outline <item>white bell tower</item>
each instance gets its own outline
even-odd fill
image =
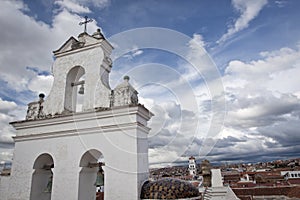
[[[55,60],[52,68],[54,79],[52,90],[44,103],[44,108],[43,110],[45,115],[51,115],[76,112],[77,98],[78,95],[83,95],[83,100],[82,111],[87,111],[99,107],[110,107],[110,98],[111,90],[109,84],[109,74],[111,70],[112,64],[110,57],[113,48],[109,42],[105,39],[99,29],[91,36],[84,32],[79,35],[77,41],[73,36],[61,46],[58,50],[54,51]]]
[[[54,81],[50,94],[46,97],[42,93],[39,100],[28,104],[26,120],[11,123],[16,130],[14,155],[10,183],[9,200],[78,200],[96,200],[96,181],[99,162],[103,163],[104,191],[101,195],[106,200],[120,199],[125,200],[139,200],[142,183],[148,178],[148,141],[147,137],[149,130],[147,123],[153,114],[144,107],[138,103],[137,91],[129,83],[129,77],[124,77],[124,82],[117,86],[115,90],[111,90],[109,84],[109,75],[112,65],[110,55],[113,48],[98,29],[92,36],[85,32],[80,34],[76,40],[73,36],[68,40],[54,53],[55,59],[53,66]],[[80,113],[76,107],[78,95],[83,95],[82,109]]]
[[[193,176],[196,176],[197,171],[196,166],[196,164],[195,157],[191,156],[189,159],[189,169],[188,167],[189,171],[189,174]]]

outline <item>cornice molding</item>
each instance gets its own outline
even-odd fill
[[[61,131],[56,131],[43,133],[26,135],[17,136],[13,137],[15,142],[25,141],[30,140],[42,139],[55,138],[68,136],[79,136],[83,135],[92,134],[109,133],[120,132],[120,130],[130,130],[137,129],[147,134],[150,130],[150,128],[144,126],[143,124],[137,122],[135,123],[130,123],[119,125],[104,126],[94,127],[90,128],[76,129]]]
[[[149,133],[150,129],[145,121],[149,120],[153,114],[147,110],[143,105],[139,105],[137,106],[129,106],[115,107],[111,109],[107,110],[97,111],[89,111],[59,116],[52,118],[36,120],[19,121],[11,123],[18,132],[14,139],[16,141],[30,140],[47,138],[68,136],[86,134],[93,134],[119,131],[124,130],[136,129],[147,134]]]

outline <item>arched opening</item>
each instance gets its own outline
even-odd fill
[[[77,104],[78,100],[82,102],[83,102],[84,86],[85,82],[83,78],[84,78],[85,71],[83,67],[79,66],[74,66],[68,73],[66,78],[65,95],[64,109],[68,112],[77,112],[83,110],[79,108],[78,108]],[[78,95],[82,95],[81,99],[80,97],[79,99]]]
[[[100,151],[93,149],[84,153],[82,157],[81,156],[80,165],[81,169],[79,177],[79,191],[78,195],[79,195],[78,199],[81,200],[90,199],[103,200],[104,198],[104,190],[105,174],[104,159],[103,155]]]
[[[52,168],[54,168],[54,164],[52,156],[46,153],[39,155],[38,157],[35,161],[33,167],[34,171],[32,177],[31,189],[30,196],[30,200],[51,200],[52,185],[53,175]]]

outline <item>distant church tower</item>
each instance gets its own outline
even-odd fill
[[[189,169],[189,174],[193,176],[196,176],[197,171],[196,166],[196,162],[194,157],[192,155],[189,159],[189,166],[188,171]]]
[[[53,66],[54,82],[50,93],[46,98],[42,93],[38,101],[28,104],[26,120],[11,123],[17,131],[15,139],[15,147],[8,199],[13,200],[91,200],[96,200],[96,180],[100,170],[98,162],[101,161],[101,176],[104,180],[104,200],[114,200],[118,199],[129,200],[139,199],[142,184],[148,177],[148,144],[147,135],[150,130],[147,126],[147,122],[153,114],[138,102],[138,92],[130,85],[128,76],[123,77],[125,81],[112,90],[109,85],[109,76],[112,66],[110,55],[113,49],[112,45],[107,41],[99,30],[91,35],[84,32],[76,38],[72,37],[63,44],[58,50],[54,51],[55,60]],[[80,94],[82,99],[82,108],[78,110],[78,101]]]

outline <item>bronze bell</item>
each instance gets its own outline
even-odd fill
[[[79,89],[78,93],[80,94],[84,94],[84,88],[83,83]]]
[[[51,193],[52,187],[53,176],[51,175],[48,180],[47,186],[46,187],[44,191],[46,193]]]
[[[97,172],[97,176],[96,181],[94,185],[98,187],[103,186],[104,186],[104,176],[103,171],[98,170],[100,171]]]

